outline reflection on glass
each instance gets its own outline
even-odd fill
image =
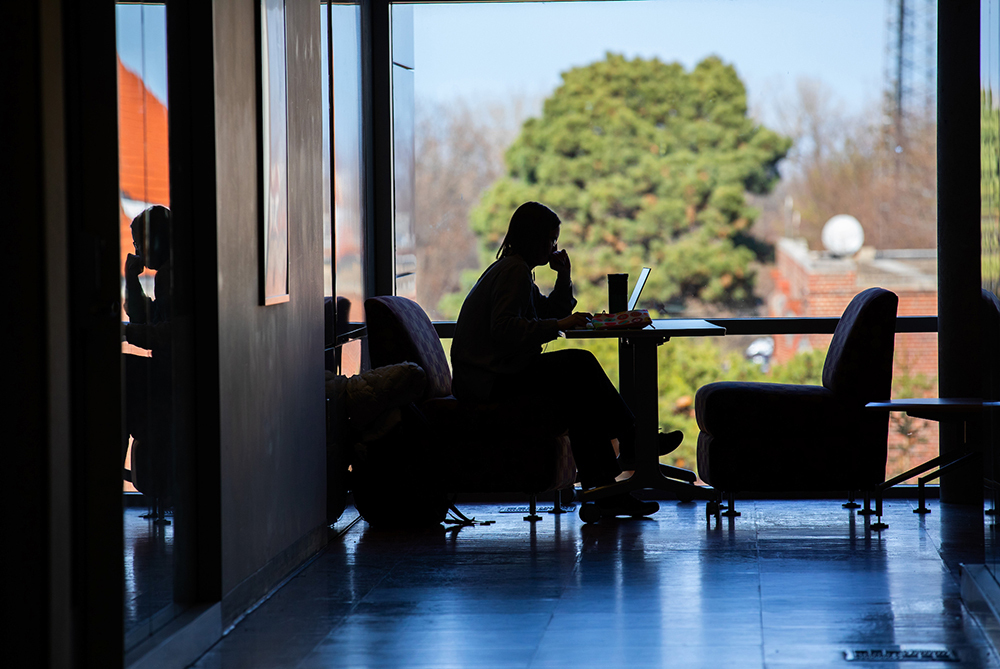
[[[495,255],[513,208],[531,198],[551,205],[562,217],[559,245],[570,252],[578,308],[595,313],[607,309],[607,274],[653,269],[639,305],[663,317],[839,317],[853,296],[871,286],[883,286],[900,296],[899,315],[934,315],[937,307],[936,70],[936,5],[932,2],[892,2],[906,10],[887,16],[885,3],[859,3],[851,10],[820,0],[777,2],[742,0],[716,12],[711,2],[413,4],[416,298],[434,320],[454,320],[467,291]],[[688,437],[666,461],[689,468],[695,465],[694,392],[705,383],[727,379],[819,384],[830,335],[771,335],[744,340],[676,341],[659,349],[661,429],[682,429]],[[932,332],[897,336],[892,394],[900,398],[937,394],[937,337]],[[890,429],[888,475],[935,454],[937,424],[894,415]],[[845,247],[824,233],[830,220],[842,214],[858,220],[861,232]],[[551,286],[553,272],[540,266],[535,277],[542,291]],[[514,31],[533,49],[512,53],[508,38]],[[610,373],[618,364],[611,348],[596,353]]]
[[[326,3],[322,3],[319,8],[320,16],[321,70],[322,128],[322,182],[323,212],[322,216],[324,271],[324,297],[329,298],[334,295],[333,272],[332,221],[332,193],[331,184],[332,180],[331,159],[331,121],[329,61],[329,39],[328,8]],[[332,345],[331,337],[327,337],[327,346]]]
[[[288,259],[287,148],[285,26],[284,0],[261,0],[262,89],[263,157],[265,193],[264,204],[264,304],[286,301],[288,297]]]
[[[337,322],[364,323],[363,303],[365,296],[365,243],[364,232],[365,228],[362,97],[360,28],[361,14],[359,4],[335,4],[331,6],[333,47],[333,136],[334,140],[333,195],[335,290],[337,297]],[[340,374],[349,374],[360,372],[361,358],[359,345],[343,348]]]
[[[981,23],[982,28],[981,55],[982,103],[981,124],[982,161],[981,168],[982,191],[982,287],[996,294],[1000,291],[1000,203],[1000,96],[1000,20],[1000,3],[996,0],[983,0]]]
[[[416,300],[418,276],[415,249],[416,241],[414,231],[415,208],[414,139],[414,102],[413,7],[409,5],[394,5],[392,9],[392,62],[393,112],[393,173],[394,195],[395,294]]]
[[[780,3],[746,1],[728,4],[722,14],[704,3],[493,3],[414,6],[416,218],[414,228],[418,300],[434,319],[454,319],[465,294],[493,255],[511,212],[522,201],[533,198],[552,205],[564,220],[560,242],[574,255],[575,288],[587,310],[601,308],[606,273],[635,271],[644,264],[659,269],[646,292],[648,306],[679,315],[764,315],[770,295],[775,246],[780,238],[804,239],[808,249],[822,251],[821,233],[828,219],[846,213],[861,221],[867,246],[877,251],[936,248],[935,136],[936,15],[934,2],[905,2],[906,11],[886,19],[884,3],[864,3],[845,13],[842,6],[816,0]],[[516,31],[532,50],[511,53],[506,37]]]
[[[174,507],[176,500],[176,470],[173,306],[172,239],[169,168],[166,36],[166,12],[163,4],[117,5],[119,161],[121,276],[123,311],[127,319],[122,325],[124,438],[122,448],[124,488],[125,584],[125,649],[133,648],[176,616],[174,601]]]
[[[982,288],[995,294],[1000,294],[1000,97],[1000,0],[981,0],[981,32],[980,55],[981,93],[981,202]],[[987,414],[984,424],[984,470],[988,482],[985,498],[986,508],[984,535],[986,542],[985,553],[986,563],[996,579],[1000,573],[1000,548],[998,544],[996,511],[1000,506],[1000,493],[995,482],[1000,481],[1000,418],[995,411]],[[992,378],[984,386],[984,398],[993,399],[1000,397],[1000,379]],[[987,341],[1000,342],[1000,332],[987,332]],[[997,356],[995,349],[985,352],[987,356]]]
[[[416,270],[414,223],[415,210],[414,193],[414,144],[413,91],[414,71],[394,64],[393,69],[393,144],[395,229],[396,294],[412,299],[416,298],[418,276]]]

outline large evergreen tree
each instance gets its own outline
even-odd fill
[[[471,216],[471,225],[479,238],[484,262],[492,259],[505,232],[511,213],[523,201],[536,200],[550,205],[563,219],[560,245],[570,249],[581,310],[595,310],[606,304],[606,274],[633,271],[646,264],[654,269],[645,290],[643,306],[658,309],[690,299],[727,304],[747,299],[752,293],[753,240],[747,234],[757,214],[746,202],[745,192],[768,193],[778,177],[775,165],[791,147],[788,139],[758,124],[747,115],[746,90],[733,67],[714,57],[706,58],[689,73],[679,64],[608,54],[604,60],[563,73],[563,82],[545,102],[542,117],[529,119],[506,154],[507,174],[487,191]]]

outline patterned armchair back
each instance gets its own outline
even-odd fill
[[[397,296],[381,296],[367,299],[365,303],[370,359],[373,367],[412,361],[423,368],[427,376],[427,387],[421,400],[451,396],[451,372],[442,344],[428,316],[418,304],[406,298]]]

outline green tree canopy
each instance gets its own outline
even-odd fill
[[[752,295],[753,273],[749,265],[755,257],[748,232],[758,214],[746,204],[745,192],[767,193],[778,178],[776,164],[790,148],[790,140],[756,123],[747,114],[746,91],[734,68],[715,57],[706,58],[689,73],[679,64],[638,58],[631,60],[609,53],[604,60],[563,73],[563,82],[545,102],[542,117],[527,120],[506,154],[507,174],[488,189],[470,217],[471,226],[479,238],[484,261],[491,261],[506,231],[511,213],[523,201],[536,200],[551,206],[563,220],[560,245],[570,249],[581,309],[594,310],[606,304],[606,274],[649,266],[655,268],[644,291],[644,306],[658,309],[693,298],[706,302],[729,303],[744,300]]]

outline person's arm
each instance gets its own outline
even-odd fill
[[[141,257],[134,254],[127,254],[124,271],[125,277],[125,310],[131,323],[145,323],[147,319],[147,314],[151,308],[152,302],[146,295],[139,280],[139,275],[144,269],[144,263]]]
[[[565,249],[552,253],[549,259],[549,266],[552,270],[557,272],[557,279],[553,289],[548,296],[543,296],[535,287],[535,307],[539,316],[545,318],[565,319],[572,314],[577,302],[573,295],[571,276],[571,264],[569,256]]]
[[[503,269],[493,286],[491,318],[491,333],[496,343],[505,346],[540,345],[557,338],[560,330],[558,318],[538,318],[532,306],[532,299],[538,295],[538,290],[531,278],[527,265],[515,264]]]
[[[542,295],[535,285],[535,307],[540,318],[552,318],[561,319],[570,315],[577,303],[573,293],[572,283],[568,274],[559,274],[553,289],[548,296]]]
[[[150,299],[142,290],[141,284],[136,283],[143,302],[137,318],[131,318],[130,322],[124,327],[125,340],[138,347],[151,350],[161,349],[170,344],[170,328],[169,324],[170,310],[170,281],[168,268],[160,268],[154,278],[154,294],[156,299]]]

